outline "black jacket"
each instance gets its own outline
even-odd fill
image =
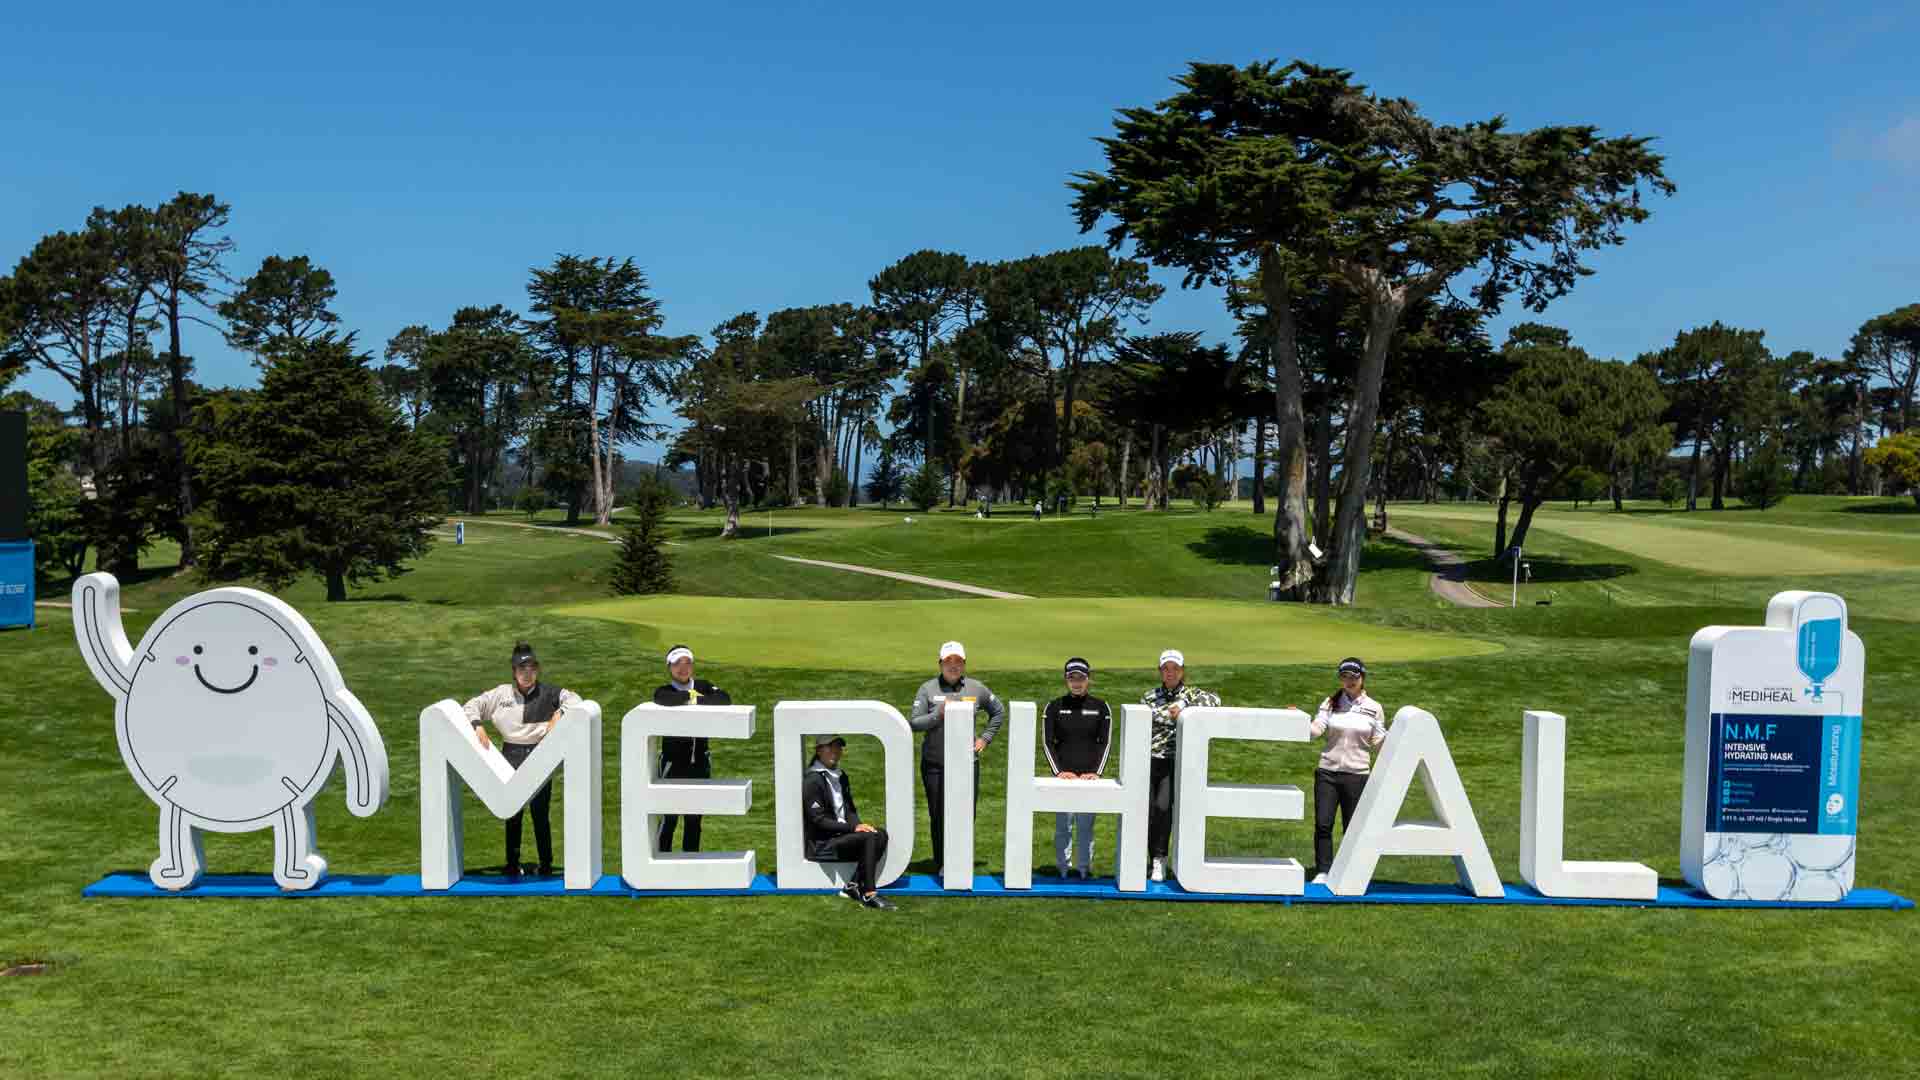
[[[709,741],[706,737],[664,736],[661,740],[661,761],[664,774],[668,773],[667,765],[677,767],[674,771],[681,771],[697,765],[710,767]],[[664,706],[701,705],[731,705],[731,698],[725,691],[702,679],[696,678],[693,683],[694,691],[692,695],[678,689],[670,682],[654,690],[653,703]]]
[[[836,837],[854,832],[861,822],[854,799],[850,777],[842,770],[841,778],[845,807],[845,821],[836,819],[830,783],[823,771],[814,769],[810,765],[805,773],[802,788],[803,819],[807,858],[816,861],[830,861],[837,857],[825,847],[827,842]]]
[[[1053,700],[1045,708],[1043,744],[1049,761],[1055,772],[1098,773],[1104,770],[1109,748],[1112,728],[1112,714],[1107,702],[1091,695],[1076,698],[1069,693]]]

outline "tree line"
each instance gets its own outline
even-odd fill
[[[1192,63],[1164,101],[1121,110],[1101,144],[1106,166],[1071,178],[1069,212],[1102,242],[1000,262],[920,249],[875,272],[865,294],[836,303],[734,315],[702,337],[665,334],[666,314],[635,257],[565,254],[527,271],[525,307],[472,306],[401,329],[375,357],[340,327],[333,276],[305,256],[268,255],[248,277],[231,276],[230,207],[211,194],[182,193],[161,205],[95,209],[77,229],[43,237],[0,282],[0,384],[29,366],[56,374],[74,392],[71,410],[10,394],[32,413],[34,514],[48,573],[79,571],[90,550],[105,568],[127,571],[157,537],[177,540],[182,567],[278,582],[315,570],[334,594],[400,570],[426,546],[439,515],[515,503],[609,523],[630,452],[653,442],[662,466],[690,469],[700,505],[725,508],[725,536],[746,506],[911,501],[919,505],[1094,498],[1166,509],[1177,491],[1212,508],[1245,482],[1256,515],[1270,513],[1285,595],[1310,602],[1350,603],[1368,530],[1392,498],[1478,498],[1499,505],[1493,551],[1523,543],[1536,510],[1550,498],[1659,497],[1690,509],[1772,501],[1785,492],[1920,487],[1920,435],[1912,431],[1920,352],[1920,303],[1869,318],[1838,356],[1773,355],[1759,330],[1708,323],[1628,363],[1591,357],[1561,329],[1525,322],[1495,348],[1485,324],[1512,303],[1538,313],[1592,272],[1586,257],[1623,240],[1674,187],[1649,139],[1569,124],[1512,132],[1502,118],[1445,125],[1331,67]],[[1227,343],[1150,325],[1157,267],[1222,291],[1237,331]],[[201,386],[180,346],[183,323],[212,326],[261,369],[258,388]]]

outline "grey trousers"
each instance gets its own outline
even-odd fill
[[[1096,815],[1092,813],[1080,813],[1062,812],[1056,814],[1054,845],[1058,860],[1057,865],[1062,874],[1071,866],[1085,872],[1091,873],[1094,823]]]

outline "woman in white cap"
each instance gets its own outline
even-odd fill
[[[960,641],[948,641],[939,648],[939,674],[919,687],[909,715],[910,729],[924,733],[921,772],[927,800],[935,874],[940,874],[944,865],[944,734],[945,706],[950,700],[974,705],[973,713],[984,708],[989,717],[985,730],[973,739],[973,761],[975,804],[979,793],[979,756],[998,734],[1004,721],[1005,707],[987,686],[966,674],[966,653]]]
[[[666,706],[731,704],[730,696],[722,689],[694,676],[694,657],[689,646],[674,645],[665,656],[670,681],[655,689],[652,699],[654,704]],[[706,737],[663,736],[660,745],[659,772],[660,777],[708,779],[712,776],[709,741]],[[702,838],[702,815],[685,815],[682,841],[682,852],[700,852]],[[657,839],[657,851],[670,853],[677,823],[681,820],[677,815],[663,815]]]
[[[1347,657],[1338,664],[1339,689],[1321,703],[1309,727],[1310,737],[1325,737],[1325,748],[1316,767],[1314,790],[1315,820],[1314,846],[1315,864],[1309,879],[1323,884],[1334,858],[1332,839],[1335,813],[1339,810],[1344,837],[1371,771],[1369,751],[1382,745],[1387,735],[1383,708],[1365,693],[1366,670],[1360,657]]]
[[[807,769],[802,786],[804,833],[809,861],[853,861],[856,865],[853,879],[843,889],[844,894],[866,907],[891,911],[895,906],[877,893],[877,873],[888,846],[887,832],[861,821],[848,777],[838,767],[847,741],[838,735],[822,734],[815,737],[814,756]]]
[[[501,736],[501,754],[517,770],[569,708],[582,705],[582,699],[571,691],[540,681],[540,664],[531,645],[521,640],[512,649],[510,660],[512,680],[466,702],[463,710],[483,748],[493,745],[484,725],[491,723]],[[551,782],[536,791],[525,809],[533,819],[539,875],[548,876],[554,872],[550,819]],[[505,821],[505,874],[510,881],[519,881],[524,871],[520,863],[523,811],[517,811]]]
[[[1152,881],[1165,881],[1165,861],[1168,854],[1175,794],[1177,720],[1185,708],[1200,706],[1218,706],[1221,702],[1217,694],[1186,685],[1184,654],[1176,649],[1167,649],[1160,655],[1159,668],[1161,685],[1146,693],[1141,700],[1151,711],[1150,752],[1151,774],[1148,843],[1150,861],[1149,875]]]

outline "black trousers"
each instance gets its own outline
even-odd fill
[[[1176,758],[1171,755],[1165,758],[1150,758],[1150,792],[1148,842],[1149,857],[1163,859],[1167,856],[1172,827],[1175,792]]]
[[[923,760],[921,768],[922,778],[928,804],[928,817],[930,825],[933,857],[936,867],[944,867],[944,764],[939,762],[928,763]],[[974,779],[974,804],[977,812],[979,796],[980,765],[977,758],[973,761]]]
[[[1336,810],[1341,814],[1343,836],[1351,826],[1352,819],[1369,774],[1316,769],[1314,789],[1315,822],[1314,845],[1316,873],[1330,870],[1334,858],[1333,827]]]
[[[663,757],[660,763],[661,778],[687,778],[706,779],[712,776],[711,759],[696,759],[692,762],[670,762]],[[701,850],[702,827],[703,816],[699,815],[685,815],[682,836],[682,852],[697,852]],[[682,821],[679,815],[663,815],[657,839],[657,851],[671,852],[676,823]]]
[[[550,816],[551,784],[549,780],[532,798],[525,809],[531,813],[540,868],[552,869],[553,855]],[[522,841],[522,811],[516,811],[505,823],[505,845],[506,865],[510,871],[518,867]],[[533,745],[503,743],[501,747],[502,756],[517,770],[537,747]]]
[[[877,889],[877,871],[886,854],[888,838],[884,829],[871,832],[858,832],[841,835],[826,841],[830,857],[820,861],[852,861],[856,863],[854,882],[863,896]]]

